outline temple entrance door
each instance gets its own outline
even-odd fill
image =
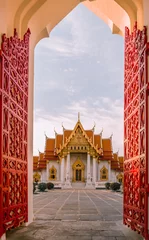
[[[84,172],[85,166],[81,160],[79,158],[78,156],[78,158],[74,163],[72,167],[73,171],[73,182],[78,181],[82,181],[82,183],[85,179],[84,178]]]
[[[82,179],[81,180],[82,170],[81,169],[77,169],[76,172],[76,181],[81,181]]]

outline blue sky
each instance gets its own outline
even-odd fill
[[[56,26],[50,34],[49,38],[43,39],[38,43],[35,49],[35,76],[34,115],[34,154],[38,154],[38,149],[43,152],[45,140],[44,133],[49,137],[54,137],[54,128],[58,133],[62,133],[62,121],[65,129],[71,129],[75,126],[79,111],[81,116],[81,121],[85,129],[91,129],[95,121],[96,125],[95,133],[100,133],[103,127],[103,137],[108,138],[113,132],[113,150],[116,151],[119,149],[119,154],[123,154],[123,63],[124,57],[123,55],[124,41],[122,37],[118,35],[112,35],[111,31],[107,25],[100,19],[85,7],[84,5],[80,4]]]

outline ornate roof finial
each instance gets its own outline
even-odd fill
[[[78,122],[80,122],[80,112],[78,112]]]
[[[48,138],[45,131],[44,134],[46,139]]]
[[[55,126],[54,129],[55,135],[57,135],[57,133],[55,129]]]
[[[94,131],[96,126],[96,123],[94,121],[94,127],[93,125],[92,131]]]
[[[38,148],[39,155],[41,153],[39,149]]]
[[[110,137],[111,140],[113,136],[113,132]]]
[[[100,133],[101,136],[103,132],[103,131],[103,127]]]
[[[63,125],[63,123],[62,121],[62,126],[64,132],[65,129]]]

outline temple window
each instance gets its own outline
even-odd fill
[[[104,165],[103,167],[100,171],[100,179],[101,181],[105,181],[108,180],[108,170]]]
[[[55,167],[53,165],[49,170],[49,174],[50,172],[49,176],[50,174],[49,179],[50,180],[56,180],[57,175],[56,177],[57,173],[57,171]]]
[[[123,175],[121,173],[117,175],[117,179],[119,183],[123,183]]]

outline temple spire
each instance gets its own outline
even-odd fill
[[[78,122],[80,122],[80,112],[78,112]]]

